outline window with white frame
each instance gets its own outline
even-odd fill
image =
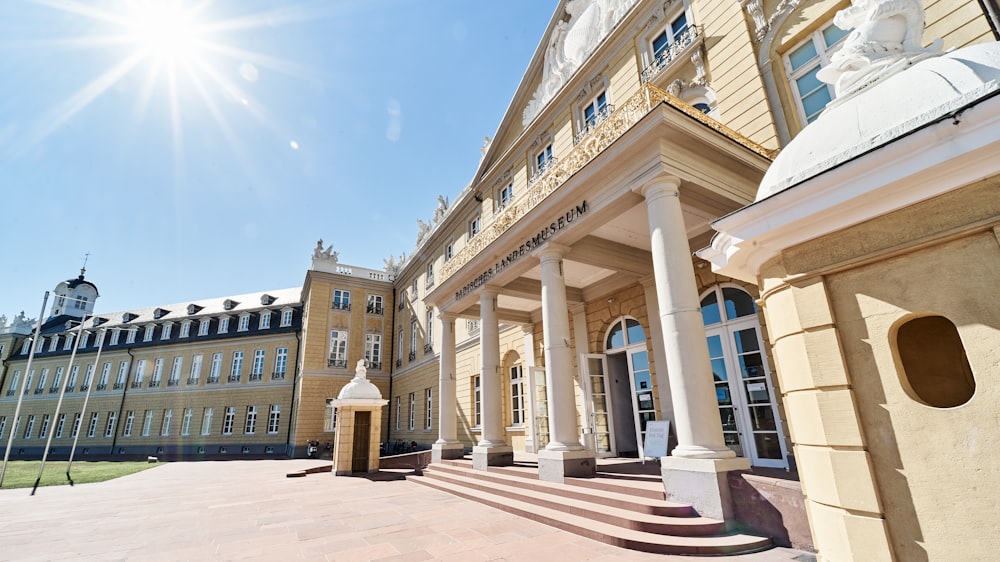
[[[432,427],[433,415],[433,393],[432,388],[429,387],[425,389],[425,429],[429,431]]]
[[[214,353],[212,359],[209,376],[207,382],[211,384],[218,383],[221,375],[222,357],[223,357],[222,353]]]
[[[23,435],[23,439],[30,439],[33,431],[35,416],[33,415],[28,415],[27,423],[25,427],[25,431]],[[92,433],[89,437],[93,437]]]
[[[250,380],[262,380],[263,376],[265,360],[265,349],[256,349],[254,352],[254,356],[252,366],[252,370],[250,376]]]
[[[56,370],[55,377],[52,384],[50,391],[58,390],[61,388],[62,380],[64,372],[64,367],[60,366]]]
[[[404,332],[401,326],[397,335],[397,366],[401,363],[404,347]]]
[[[40,394],[44,391],[45,387],[48,377],[49,372],[49,368],[42,368],[35,394]]]
[[[324,432],[334,432],[336,425],[337,411],[333,403],[333,399],[326,399],[326,404],[324,418]]]
[[[114,329],[112,332],[110,343],[110,345],[118,345],[120,340],[120,338],[121,330]]]
[[[259,317],[259,324],[258,329],[262,330],[270,328],[271,320],[271,311],[264,310],[260,312]]]
[[[379,295],[369,294],[367,297],[366,313],[371,314],[380,315],[384,314],[383,301],[383,296]]]
[[[249,405],[247,408],[245,422],[244,434],[249,435],[253,435],[255,432],[256,421],[258,410],[256,405]]]
[[[69,378],[67,382],[67,391],[71,391],[75,388],[77,381],[79,370],[80,369],[79,365],[74,365],[70,372]]]
[[[381,334],[366,334],[365,351],[365,357],[366,365],[370,368],[376,369],[381,369]]]
[[[16,394],[18,387],[21,371],[17,370],[13,374],[11,378],[10,384],[8,388],[7,395],[10,396]]]
[[[410,360],[416,359],[415,358],[417,346],[417,338],[419,325],[416,319],[412,319],[410,325]]]
[[[415,277],[411,283],[411,288],[410,297],[411,301],[417,299],[419,295],[418,294],[418,278]]]
[[[513,182],[511,182],[506,185],[499,187],[495,196],[496,210],[498,211],[508,206],[513,201],[514,193]]]
[[[74,334],[67,334],[65,338],[64,347],[63,345],[63,350],[70,350],[72,347],[74,339]],[[4,346],[0,345],[0,355],[2,355],[3,347]]]
[[[50,414],[44,414],[42,418],[42,422],[39,433],[39,438],[43,439],[47,437],[50,420]]]
[[[281,316],[280,327],[287,327],[292,325],[293,314],[293,310],[282,310]]]
[[[87,347],[91,333],[86,331],[84,331],[81,337],[82,337],[79,348],[82,349]]]
[[[71,438],[75,438],[78,436],[82,421],[82,413],[74,413],[74,419],[71,432]]]
[[[141,435],[145,437],[150,435],[151,430],[151,426],[154,414],[154,410],[146,410],[144,418],[142,430]]]
[[[276,355],[274,367],[274,371],[272,375],[272,379],[279,380],[283,380],[285,377],[287,367],[288,351],[288,347],[280,347],[276,349]]]
[[[53,437],[56,439],[61,439],[63,434],[65,424],[66,414],[62,412],[57,419],[55,432]],[[0,419],[0,436],[2,436],[3,430],[3,422],[5,421],[5,417],[4,419]]]
[[[426,265],[425,287],[431,287],[435,284],[434,271],[434,265],[432,261]]]
[[[183,411],[181,434],[182,436],[186,436],[190,435],[190,427],[193,415],[192,408],[185,408]]]
[[[272,435],[278,433],[279,427],[281,406],[277,404],[270,405],[267,427],[267,433]]]
[[[149,325],[145,327],[143,341],[146,342],[152,341],[155,327],[154,325]],[[117,343],[117,336],[118,332],[117,331],[113,333],[113,343]]]
[[[334,290],[331,307],[334,309],[343,310],[350,310],[350,291],[340,290]]]
[[[236,408],[233,406],[226,407],[224,419],[222,427],[222,435],[232,435],[233,427],[235,418],[235,414]]]
[[[231,370],[228,378],[228,382],[240,382],[244,355],[244,351],[234,351],[233,356]]]
[[[588,131],[605,120],[609,113],[606,91],[602,91],[595,96],[582,108],[581,113],[582,121],[581,130]]]
[[[96,434],[96,431],[99,419],[99,413],[95,411],[91,416],[88,428],[87,437],[90,438],[94,438]],[[33,415],[29,420],[29,422],[32,421]]]
[[[113,388],[116,390],[124,388],[129,366],[130,365],[129,361],[125,360],[125,361],[120,362],[118,372],[116,376],[116,380]]]
[[[135,410],[128,410],[126,414],[126,418],[122,436],[125,437],[131,437],[133,429],[135,417]]]
[[[135,338],[136,340],[138,330],[136,327],[132,327],[127,331],[126,338],[126,343],[131,344],[135,343]]]
[[[217,331],[218,334],[223,334],[228,333],[229,323],[230,318],[228,316],[224,316],[219,318],[218,326]]]
[[[48,351],[54,351],[56,350],[58,346],[59,337],[60,336],[56,335],[50,339],[49,343],[49,347]]]
[[[6,427],[7,417],[5,416],[0,416],[0,438],[4,437],[3,436],[4,431]]]
[[[170,427],[172,420],[172,409],[165,409],[163,415],[161,426],[161,436],[169,436],[170,432]]]
[[[209,334],[211,320],[210,318],[206,318],[199,321],[199,329],[198,336],[205,336]]]
[[[473,415],[474,427],[481,427],[481,386],[480,375],[474,375],[472,379]]]
[[[434,312],[433,308],[428,307],[425,316],[425,351],[431,350],[433,346],[434,340],[433,336],[434,332]]]
[[[190,336],[191,326],[192,322],[189,320],[181,322],[181,328],[179,338],[186,338]]]
[[[415,393],[411,392],[409,395],[408,425],[408,429],[412,432],[415,428]]]
[[[400,430],[401,424],[401,397],[397,395],[395,403],[395,430]]]
[[[510,368],[511,404],[511,420],[512,426],[523,426],[525,422],[525,381],[522,366],[516,365]]]
[[[28,372],[24,386],[24,394],[26,395],[30,393],[32,388],[32,384],[34,380],[35,369],[33,369]],[[91,365],[91,373],[93,368]]]
[[[445,245],[443,253],[444,257],[444,261],[448,261],[454,257],[454,241],[450,241]]]
[[[161,333],[161,340],[167,340],[171,337],[172,331],[172,323],[166,323],[162,326]]]
[[[548,144],[548,145],[535,155],[534,168],[537,176],[549,169],[554,161],[552,149],[552,143]]]
[[[481,227],[481,218],[478,214],[471,218],[468,222],[468,236],[470,239],[474,237],[479,234]]]
[[[168,386],[175,386],[179,384],[182,367],[183,358],[180,356],[176,356],[178,357],[174,357],[170,374],[168,382]]]
[[[331,330],[330,335],[328,363],[328,367],[347,368],[347,354],[348,332],[344,330]]]
[[[105,438],[109,438],[114,436],[115,428],[115,424],[117,417],[117,411],[109,411],[108,413],[106,426],[104,436]]]
[[[111,362],[106,362],[103,366],[99,382],[96,390],[103,390],[107,388],[108,382],[110,377],[110,373],[112,364]]]
[[[189,378],[186,384],[196,384],[199,382],[201,369],[203,360],[203,354],[195,354],[192,358],[191,368],[189,374]]]
[[[201,432],[202,435],[210,435],[212,418],[213,416],[213,408],[209,407],[205,407],[203,411],[203,416]]]
[[[164,362],[164,358],[157,358],[154,362],[154,366],[153,371],[150,382],[150,386],[158,386],[162,377]]]
[[[817,76],[818,71],[830,63],[830,57],[840,48],[843,39],[848,33],[832,23],[811,34],[804,40],[790,49],[783,57],[784,62],[800,117],[807,123],[814,121],[832,100],[835,94],[833,85],[822,82]]]
[[[143,359],[139,359],[137,363],[135,374],[135,377],[133,381],[133,387],[141,386],[144,378],[147,360]]]
[[[250,315],[248,314],[244,314],[239,317],[237,332],[244,332],[249,329]]]
[[[671,20],[669,25],[658,34],[651,41],[651,47],[654,60],[658,60],[669,56],[670,45],[683,40],[685,32],[689,29],[686,13],[681,12],[678,16]]]

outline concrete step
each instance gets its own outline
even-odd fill
[[[457,476],[450,479],[429,477],[426,471],[424,476],[409,476],[409,480],[428,486],[570,532],[619,547],[640,551],[664,554],[715,555],[749,553],[772,547],[770,539],[740,534],[705,536],[693,536],[678,533],[691,530],[695,526],[674,525],[673,529],[677,534],[655,533],[616,525],[592,518],[592,510],[578,511],[572,508],[568,511],[557,509],[559,503],[543,505],[510,497],[484,488],[488,481],[469,478],[464,478],[465,482],[456,482]],[[668,518],[638,514],[647,517],[696,521],[702,518]],[[477,483],[479,488],[468,486],[469,480]]]
[[[563,498],[581,500],[597,505],[623,509],[638,513],[675,517],[693,517],[697,515],[691,506],[667,501],[661,498],[653,499],[627,488],[615,487],[611,490],[581,486],[574,483],[559,484],[511,475],[509,471],[495,471],[493,466],[487,471],[477,471],[470,468],[452,464],[434,464],[425,471],[429,476],[437,476],[442,473],[452,474],[486,481],[502,485],[515,486],[518,490],[550,494]]]

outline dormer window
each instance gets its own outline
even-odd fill
[[[264,330],[270,328],[271,315],[271,311],[265,310],[260,313],[259,318],[259,324],[258,329]]]
[[[189,304],[187,308],[187,313],[188,315],[192,315],[197,313],[203,309],[203,307],[195,304]]]
[[[22,346],[21,353],[22,355],[30,353],[30,349],[32,341],[30,339],[26,339],[23,344]]]
[[[179,338],[186,338],[190,336],[191,327],[192,321],[186,320],[181,323],[181,329]]]
[[[111,338],[110,345],[117,345],[119,344],[120,336],[121,331],[116,329],[112,331],[112,335]]]
[[[128,331],[126,341],[127,344],[131,344],[134,343],[137,335],[137,331],[138,331],[136,327],[131,327]]]
[[[261,297],[261,304],[265,306],[272,304],[276,299],[275,297],[268,294],[263,294]]]
[[[170,311],[162,308],[158,308],[154,310],[153,315],[154,319],[160,319],[167,315]]]
[[[72,347],[73,342],[75,338],[74,334],[67,334],[63,348],[63,350],[70,350]]]
[[[162,326],[161,333],[161,340],[167,340],[170,338],[172,331],[172,323],[166,323]]]
[[[209,318],[205,318],[199,321],[199,327],[198,336],[205,336],[209,334],[211,319]]]
[[[54,351],[56,350],[58,346],[59,337],[60,336],[56,335],[51,338],[49,347],[48,351]]]
[[[249,329],[250,314],[244,314],[239,317],[238,332],[243,332]]]
[[[281,316],[280,327],[287,327],[292,325],[293,315],[293,309],[285,309],[281,311]]]
[[[139,315],[129,312],[125,312],[122,317],[122,322],[127,323],[137,318]],[[102,318],[100,323],[96,317],[94,326],[97,326],[104,322]]]
[[[86,331],[83,331],[81,337],[79,348],[82,349],[86,347],[87,347],[91,333]]]
[[[145,327],[145,329],[143,341],[146,342],[152,341],[155,327],[156,326],[151,324]]]
[[[231,299],[226,299],[223,304],[225,310],[230,311],[228,310],[233,310],[239,303]]]
[[[223,316],[219,318],[217,333],[222,334],[228,333],[229,321],[231,319],[227,316]]]

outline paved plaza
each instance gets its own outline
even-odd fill
[[[705,560],[709,558],[653,555],[613,547],[404,480],[384,481],[316,474],[301,478],[286,478],[287,473],[317,466],[321,461],[307,460],[245,461],[166,463],[153,469],[102,483],[40,488],[34,497],[28,489],[0,489],[0,560],[390,560],[394,561],[451,560],[467,562],[496,560],[605,561],[620,560]],[[795,550],[781,549],[726,559],[746,562],[773,562],[812,559]]]

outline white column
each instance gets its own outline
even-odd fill
[[[566,476],[588,476],[595,474],[596,468],[594,453],[585,449],[579,439],[572,350],[570,346],[570,331],[562,257],[568,249],[564,246],[548,242],[537,254],[541,264],[543,343],[548,397],[550,441],[538,456],[539,478],[543,480],[562,482]]]
[[[696,282],[679,196],[680,179],[674,176],[663,175],[648,183],[639,190],[646,200],[651,240],[651,247],[656,291],[673,403],[678,445],[671,454],[676,457],[699,458],[732,458],[736,454],[725,445],[719,415]]]
[[[481,439],[473,451],[473,468],[485,470],[487,466],[510,465],[513,461],[512,448],[504,442],[502,419],[502,390],[500,382],[499,322],[497,315],[497,304],[498,290],[494,287],[485,287],[480,294],[480,310],[481,394]]]
[[[444,459],[457,458],[461,457],[463,450],[461,442],[457,439],[456,390],[456,344],[455,325],[457,314],[441,312],[439,316],[442,325],[441,348],[439,359],[439,390],[438,395],[439,405],[439,439],[432,445],[432,462],[439,462]]]

